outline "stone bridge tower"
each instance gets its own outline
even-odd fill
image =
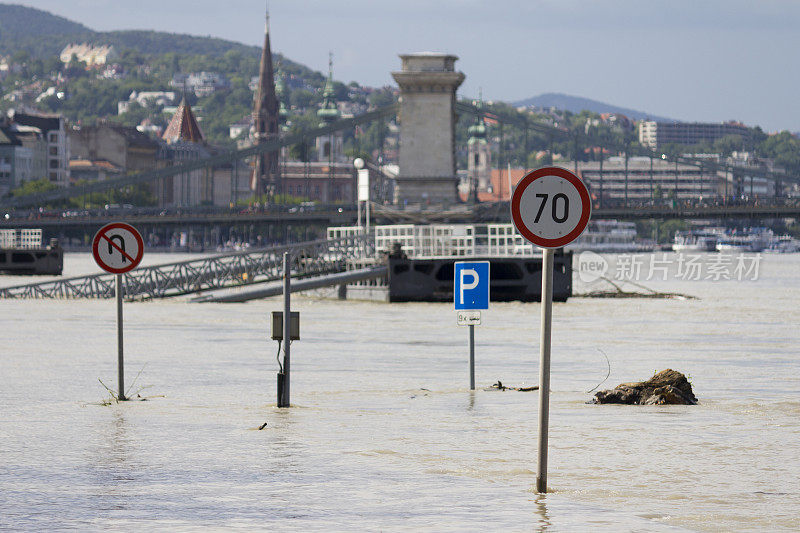
[[[425,52],[413,54],[401,55],[402,70],[391,74],[400,87],[400,134],[399,173],[396,179],[395,203],[454,203],[458,201],[455,151],[456,91],[465,78],[463,73],[455,71],[454,66],[457,56],[439,53]]]

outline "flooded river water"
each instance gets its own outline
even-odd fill
[[[301,339],[292,343],[292,409],[276,409],[276,343],[268,339],[268,314],[282,306],[280,297],[243,304],[195,304],[181,299],[125,304],[126,377],[145,400],[103,406],[109,395],[100,382],[117,387],[114,301],[1,301],[0,319],[0,530],[114,530],[226,528],[247,530],[460,531],[670,531],[796,531],[800,521],[800,255],[765,256],[757,280],[676,280],[646,282],[652,287],[699,296],[697,300],[575,298],[554,305],[551,396],[549,494],[535,494],[537,393],[490,390],[496,381],[515,386],[537,384],[539,303],[493,303],[476,330],[476,392],[468,391],[468,329],[457,327],[452,304],[389,304],[330,300],[315,294],[293,297],[293,308],[301,313]],[[607,376],[603,388],[647,377],[669,367],[689,375],[699,406],[587,406],[591,390]],[[98,271],[87,254],[68,254],[66,275]],[[171,257],[149,255],[149,264],[169,261]],[[29,280],[0,276],[5,286]],[[593,288],[576,279],[576,292]]]

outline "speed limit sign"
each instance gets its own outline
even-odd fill
[[[527,174],[520,182],[512,195],[511,204],[512,219],[517,230],[528,241],[542,248],[541,293],[541,310],[539,376],[539,411],[538,460],[536,479],[536,491],[542,493],[547,492],[547,450],[549,426],[550,367],[551,345],[552,295],[554,268],[554,249],[562,247],[576,239],[585,229],[591,216],[591,200],[587,188],[577,176],[565,169],[556,167],[544,167]]]
[[[566,169],[557,167],[544,167],[531,172],[520,181],[513,194],[511,202],[511,214],[515,227],[526,240],[542,248],[560,248],[573,241],[585,230],[591,216],[591,201],[586,185],[575,175]]]

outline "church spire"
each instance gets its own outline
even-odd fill
[[[255,96],[253,119],[254,119],[253,138],[254,144],[259,145],[278,136],[279,128],[279,103],[276,93],[270,39],[269,25],[270,19],[267,5],[265,12],[265,34],[260,66],[259,82]],[[266,193],[271,195],[277,193],[278,166],[278,152],[272,152],[256,155],[256,163],[250,183],[252,190],[260,194]]]
[[[476,122],[468,128],[468,136],[469,134],[468,144],[481,141],[485,142],[487,132],[483,112],[484,104],[482,94],[482,88],[479,87],[479,98],[476,106],[479,112],[476,116]]]
[[[322,125],[333,122],[338,119],[340,115],[335,99],[333,80],[333,52],[329,51],[329,72],[323,92],[323,101],[321,106],[317,113],[318,117],[322,120]]]

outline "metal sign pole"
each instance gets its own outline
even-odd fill
[[[475,390],[475,382],[474,359],[474,325],[470,323],[469,328],[469,336],[470,366],[470,390]]]
[[[289,252],[285,252],[283,258],[284,288],[284,304],[283,327],[284,359],[284,363],[283,367],[284,371],[283,398],[281,407],[290,407],[290,345],[291,341],[290,328],[291,321],[290,302],[290,281],[291,277],[290,270],[290,256]]]
[[[554,267],[553,249],[545,248],[543,254],[541,305],[540,350],[540,359],[539,414],[538,463],[536,482],[536,490],[540,493],[547,493],[547,472],[549,412],[550,372],[551,338],[553,265]]]
[[[365,203],[365,207],[366,229],[366,233],[368,241],[369,241],[370,231],[370,201],[368,198]]]
[[[115,286],[117,315],[118,359],[118,385],[119,389],[118,396],[118,400],[122,401],[126,400],[124,389],[124,375],[123,352],[123,336],[122,279],[122,274],[116,274]]]

